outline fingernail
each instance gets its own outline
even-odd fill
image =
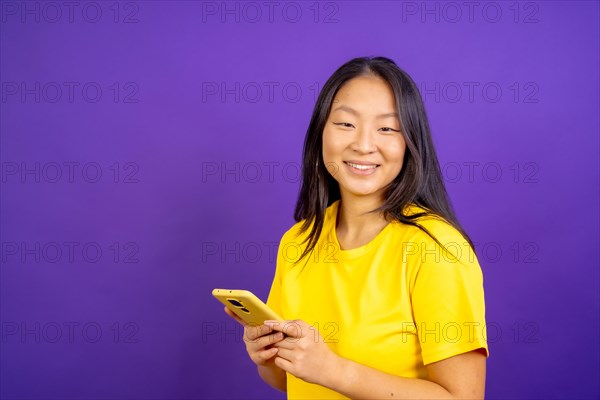
[[[274,325],[278,323],[277,321],[273,320],[265,320],[264,323],[266,325]]]

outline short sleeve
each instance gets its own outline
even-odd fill
[[[489,354],[485,328],[485,306],[482,270],[475,254],[462,235],[450,225],[445,224],[439,231],[439,235],[430,230],[448,251],[445,251],[428,235],[419,235],[418,269],[411,294],[413,315],[422,352],[423,364],[425,365],[476,349],[483,349],[487,358]]]

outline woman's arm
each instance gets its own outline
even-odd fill
[[[461,354],[427,365],[428,379],[406,378],[386,373],[339,356],[330,349],[315,328],[300,320],[281,322],[273,321],[265,321],[272,329],[284,332],[294,340],[281,340],[272,346],[278,349],[273,363],[283,370],[307,382],[323,386],[353,399],[474,399],[484,399],[485,388],[486,356],[477,350]]]
[[[405,378],[391,375],[344,358],[336,356],[335,361],[321,384],[352,399],[455,399],[483,399],[485,392],[485,381],[486,357],[477,350],[461,354],[427,365],[429,380],[410,378]]]
[[[287,381],[286,372],[280,368],[273,364],[267,366],[259,365],[258,368],[258,372],[263,381],[272,387],[283,392],[287,392]]]

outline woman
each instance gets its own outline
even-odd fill
[[[413,80],[389,58],[355,58],[338,69],[325,84],[315,107],[305,141],[303,156],[303,181],[295,212],[296,224],[283,235],[278,252],[276,270],[267,304],[285,319],[285,323],[267,321],[259,327],[245,327],[246,348],[262,379],[273,387],[287,392],[290,399],[363,398],[392,399],[483,398],[485,387],[485,362],[489,355],[485,335],[485,311],[482,272],[474,252],[472,242],[455,217],[444,186],[422,99]]]

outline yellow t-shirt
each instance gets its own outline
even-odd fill
[[[485,328],[485,310],[482,272],[476,256],[462,235],[448,223],[437,217],[422,217],[417,221],[436,237],[451,253],[444,252],[436,242],[419,228],[392,221],[370,242],[360,247],[348,250],[340,250],[335,230],[339,200],[327,207],[322,233],[313,252],[294,266],[306,244],[301,244],[309,232],[298,235],[301,222],[297,223],[283,235],[279,246],[275,273],[267,304],[286,320],[300,319],[317,328],[330,348],[338,355],[381,371],[399,376],[427,379],[426,365],[458,354],[482,348],[489,357]],[[325,387],[308,383],[287,373],[287,394],[289,399],[342,399],[346,397]],[[423,210],[413,204],[406,209],[410,213]]]

